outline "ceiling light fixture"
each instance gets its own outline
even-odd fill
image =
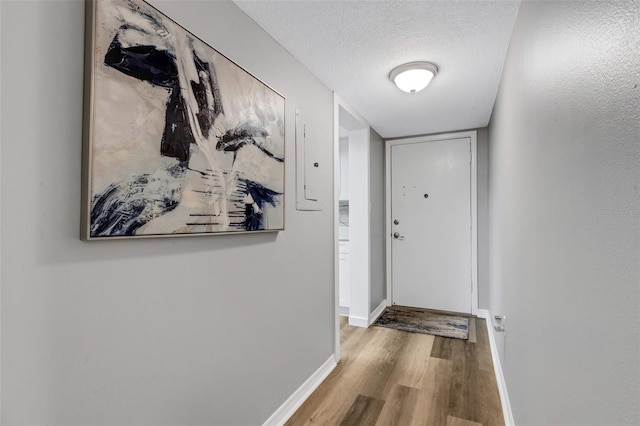
[[[395,83],[400,90],[413,94],[423,90],[438,73],[438,69],[436,65],[428,62],[419,61],[421,62],[413,62],[401,65],[393,69],[389,75],[390,80]]]

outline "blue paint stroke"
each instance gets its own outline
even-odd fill
[[[279,204],[278,196],[283,194],[271,190],[254,181],[244,180],[246,182],[247,190],[247,194],[249,194],[259,209],[258,213],[252,204],[245,204],[245,214],[244,229],[248,231],[263,230],[265,229],[264,222],[264,207],[269,204],[275,207]]]
[[[96,195],[92,201],[90,233],[92,237],[121,236],[131,236],[136,234],[137,230],[153,219],[175,209],[178,205],[182,196],[182,186],[181,179],[184,175],[184,167],[175,166],[165,171],[158,171],[152,175],[148,174],[139,175],[130,180],[111,184],[101,193]]]

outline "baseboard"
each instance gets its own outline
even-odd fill
[[[317,388],[332,371],[337,366],[333,354],[318,369],[270,416],[262,426],[279,426],[284,424]]]
[[[489,311],[485,309],[478,309],[477,317],[486,319],[493,364],[495,374],[501,401],[505,423],[505,426],[515,426],[513,415],[510,404],[506,384],[496,346],[493,326],[492,317]]]
[[[339,308],[339,315],[342,316],[349,316],[349,307],[340,305]]]
[[[369,316],[368,326],[374,323],[382,313],[388,304],[385,298],[379,305]]]
[[[366,328],[368,328],[369,325],[368,318],[362,317],[358,317],[353,315],[349,315],[349,325],[354,326]]]

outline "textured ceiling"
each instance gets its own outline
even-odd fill
[[[515,1],[450,0],[434,1],[258,1],[234,0],[234,2],[328,87],[365,118],[376,131],[386,138],[459,130],[487,126],[491,114],[519,3]],[[414,95],[401,92],[388,79],[389,72],[399,64],[426,59],[439,67],[439,74],[425,90]]]

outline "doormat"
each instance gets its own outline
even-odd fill
[[[426,311],[414,308],[393,306],[387,308],[374,324],[376,326],[395,329],[410,332],[428,334],[444,337],[467,340],[468,336],[469,318],[461,316],[442,314]]]

